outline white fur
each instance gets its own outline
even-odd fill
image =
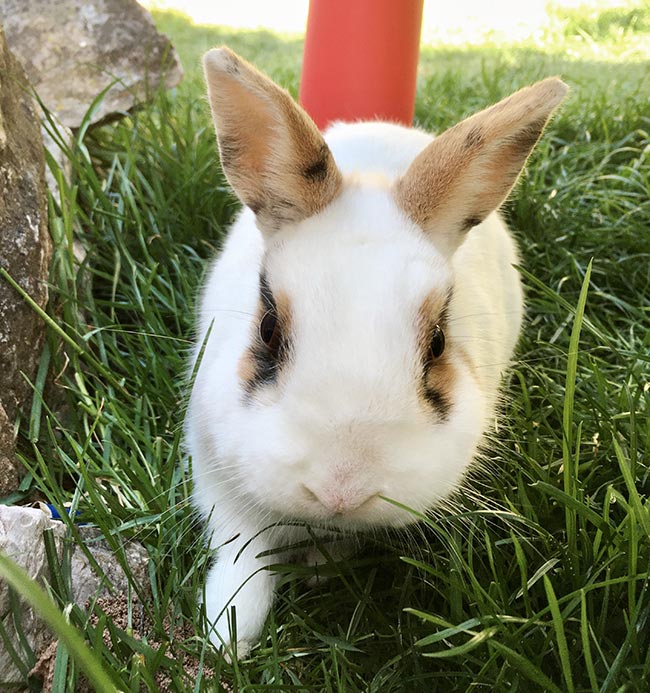
[[[423,132],[383,123],[335,124],[325,137],[345,180],[343,192],[322,212],[278,233],[265,245],[250,210],[244,209],[231,229],[225,247],[209,273],[200,303],[196,356],[205,342],[205,349],[191,397],[186,430],[195,483],[194,500],[209,523],[212,547],[221,547],[208,579],[205,596],[208,619],[215,624],[211,639],[217,644],[230,642],[226,607],[236,605],[237,637],[241,649],[257,639],[271,604],[275,578],[265,566],[283,559],[282,554],[257,558],[260,553],[305,537],[300,529],[277,524],[294,519],[348,530],[413,522],[414,516],[379,498],[381,494],[423,513],[460,483],[494,410],[501,374],[511,356],[521,324],[522,300],[515,244],[496,213],[472,231],[449,262],[395,204],[388,188],[432,138]],[[290,297],[296,359],[280,377],[279,385],[260,392],[252,402],[245,402],[236,368],[252,340],[259,297],[259,271],[263,256],[272,288]],[[463,344],[468,359],[456,361],[458,375],[448,421],[436,421],[417,396],[416,385],[421,364],[416,343],[417,312],[429,291],[454,288],[446,333],[448,344]]]

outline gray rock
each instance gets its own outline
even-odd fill
[[[48,297],[47,283],[51,253],[51,242],[47,226],[47,214],[43,147],[39,121],[34,111],[32,100],[27,90],[27,79],[21,67],[8,49],[0,27],[0,264],[39,306],[44,307]],[[1,456],[11,461],[13,454],[8,442],[14,436],[9,426],[15,419],[19,407],[31,400],[32,390],[28,381],[35,378],[46,327],[17,291],[0,277],[0,403],[4,411],[0,420]]]
[[[96,122],[113,113],[127,111],[138,101],[146,100],[147,92],[157,88],[163,79],[167,88],[175,86],[182,79],[182,69],[177,55],[168,38],[157,31],[149,13],[134,0],[62,0],[58,2],[47,0],[0,0],[0,21],[4,26],[9,46],[23,63],[28,75],[38,94],[50,111],[56,114],[63,124],[73,129],[79,127],[89,106],[98,94],[116,80],[120,82],[111,87],[91,117],[91,122]]]
[[[0,550],[26,570],[30,576],[42,584],[50,580],[50,571],[43,539],[43,532],[48,531],[52,533],[58,559],[62,560],[64,542],[67,534],[66,526],[63,522],[51,519],[49,514],[40,509],[16,506],[0,506]],[[119,565],[109,545],[101,539],[97,529],[83,526],[78,528],[82,539],[112,585],[113,592],[109,591],[108,585],[95,574],[85,553],[78,546],[74,547],[70,560],[71,585],[73,600],[83,608],[89,600],[128,593],[128,579]],[[18,601],[16,620],[11,612],[11,596],[7,585],[0,578],[0,616],[4,616],[1,623],[20,657],[22,650],[15,622],[32,649],[38,655],[53,641],[54,637],[39,616],[23,603]],[[147,581],[148,554],[142,545],[130,541],[124,548],[131,573],[139,584],[145,585]],[[0,685],[23,682],[23,676],[12,660],[7,648],[0,645]]]
[[[96,528],[80,526],[79,530],[81,538],[90,549],[92,555],[116,593],[128,593],[128,581],[112,550],[106,541],[100,538],[102,534]],[[76,547],[71,558],[72,591],[75,603],[84,606],[90,599],[107,597],[111,595],[108,584],[102,583],[95,573],[86,554]],[[137,583],[143,585],[147,582],[148,555],[143,546],[135,542],[130,542],[123,546],[131,574]]]
[[[40,582],[49,578],[49,571],[43,538],[43,531],[51,531],[60,553],[65,532],[65,526],[60,522],[53,522],[43,511],[36,509],[0,505],[0,550],[26,570],[29,575]],[[18,601],[15,605],[18,615],[18,628],[34,652],[38,652],[45,648],[52,639],[51,633],[41,618],[22,602]],[[12,600],[17,598],[11,594],[6,583],[0,578],[0,613],[3,628],[17,652],[21,653],[20,641],[16,627],[12,607]],[[0,646],[0,685],[22,681],[22,674],[15,664],[7,647]]]

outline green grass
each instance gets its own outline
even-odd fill
[[[650,434],[650,32],[647,2],[631,17],[631,10],[558,13],[545,38],[523,44],[424,48],[416,111],[417,123],[437,131],[539,77],[560,73],[572,87],[570,99],[549,129],[505,211],[521,245],[528,318],[487,460],[457,497],[456,510],[425,521],[409,542],[375,535],[355,559],[328,568],[333,578],[319,590],[306,587],[304,566],[281,566],[281,589],[260,645],[243,663],[227,664],[204,643],[196,604],[209,560],[189,503],[190,479],[183,465],[181,425],[186,396],[183,387],[195,296],[204,270],[236,208],[220,172],[197,62],[204,49],[225,41],[296,93],[300,66],[301,42],[264,34],[194,26],[177,14],[156,13],[157,24],[176,41],[189,74],[185,84],[117,124],[83,132],[70,152],[75,178],[49,206],[55,249],[49,319],[52,324],[32,407],[19,422],[21,456],[31,471],[14,501],[38,493],[61,508],[67,502],[101,530],[128,574],[124,543],[135,538],[146,546],[152,561],[146,584],[131,583],[145,610],[125,631],[109,621],[99,604],[67,609],[69,573],[64,563],[50,589],[69,621],[80,630],[110,676],[126,690],[155,690],[164,680],[172,691],[209,690],[221,681],[235,690],[392,691],[641,691],[650,689],[650,507],[649,494]],[[84,664],[62,645],[57,650],[56,674],[61,690],[75,690]],[[27,674],[34,653],[16,652],[24,665],[26,686],[39,691],[40,682]],[[88,251],[80,264],[71,251],[75,235]],[[191,669],[206,666],[212,673],[197,680]],[[68,522],[71,540],[77,538],[77,526]],[[44,388],[46,371],[56,384]]]

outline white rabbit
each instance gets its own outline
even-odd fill
[[[460,484],[494,412],[502,373],[510,359],[519,333],[523,307],[515,243],[495,210],[503,203],[566,88],[558,78],[546,79],[461,122],[435,139],[421,131],[384,123],[335,124],[324,136],[286,92],[225,47],[207,52],[204,66],[223,170],[244,206],[208,276],[200,301],[198,331],[193,367],[200,356],[186,422],[186,439],[193,466],[195,503],[208,522],[211,545],[219,550],[205,587],[205,604],[214,645],[231,647],[231,606],[235,607],[239,657],[258,639],[272,602],[275,576],[266,566],[281,559],[271,550],[307,537],[301,521],[315,527],[354,531],[377,526],[399,526],[415,521],[413,515],[387,499],[424,513]]]

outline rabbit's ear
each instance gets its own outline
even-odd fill
[[[204,68],[210,104],[217,136],[222,166],[228,180],[238,197],[256,214],[258,226],[266,233],[271,233],[284,224],[297,222],[321,210],[338,194],[343,181],[329,149],[313,121],[293,100],[288,93],[226,47],[208,51],[204,57]]]
[[[485,217],[501,205],[514,185],[527,159],[538,140],[551,114],[566,94],[568,88],[559,78],[548,78],[518,92],[452,127],[437,138],[418,155],[406,172],[395,184],[393,191],[398,204],[412,220],[425,230],[442,251],[450,255],[460,245],[469,229],[483,221]]]

